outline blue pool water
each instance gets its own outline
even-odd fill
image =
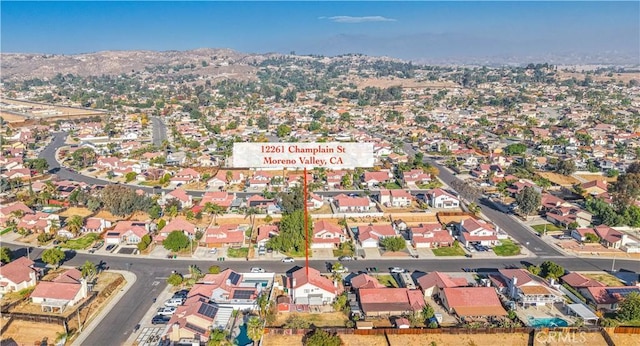
[[[249,345],[253,343],[251,339],[248,337],[247,332],[247,326],[248,325],[244,324],[239,327],[240,332],[237,336],[234,341],[235,341],[234,344],[241,346]]]
[[[567,322],[567,321],[564,320],[560,318],[555,317],[553,318],[529,318],[529,324],[533,327],[565,327],[569,326]]]

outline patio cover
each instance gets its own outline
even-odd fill
[[[599,318],[589,309],[584,305],[582,304],[568,304],[567,307],[577,315],[583,319],[585,321],[592,320],[597,321]]]

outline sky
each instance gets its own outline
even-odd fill
[[[220,2],[78,2],[13,2],[2,0],[0,4],[0,52],[63,54],[87,53],[106,50],[186,50],[200,48],[229,48],[247,53],[281,52],[285,53],[333,55],[349,53],[396,57],[404,59],[439,58],[471,56],[476,57],[513,55],[520,56],[554,54],[599,54],[605,52],[615,52],[640,57],[640,1],[614,2],[464,2],[460,1],[440,2],[427,1],[415,2],[386,1],[382,2],[292,2],[246,2],[242,1]]]

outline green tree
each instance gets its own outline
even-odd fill
[[[344,293],[337,296],[336,297],[334,303],[333,301],[333,306],[334,310],[340,312],[340,311],[344,311],[348,306],[348,298],[346,293]]]
[[[276,133],[279,138],[283,138],[290,135],[291,131],[291,127],[285,124],[282,124],[278,126],[276,130]]]
[[[86,278],[91,278],[97,274],[97,267],[94,263],[87,260],[82,266],[80,269],[83,277]]]
[[[189,246],[190,240],[182,231],[177,230],[172,232],[171,232],[163,242],[163,246],[167,249],[172,251],[177,252],[186,248]]]
[[[141,251],[142,251],[148,248],[149,245],[151,244],[152,240],[151,236],[149,234],[145,234],[141,239],[141,241],[137,244],[137,248]]]
[[[527,146],[521,143],[514,143],[505,147],[504,150],[506,154],[511,156],[514,155],[520,155],[526,152]]]
[[[632,292],[627,294],[625,298],[619,303],[619,309],[617,313],[617,318],[622,321],[640,321],[640,293],[636,292]]]
[[[207,213],[214,218],[214,225],[217,225],[217,216],[223,215],[225,209],[222,207],[216,204],[210,202],[206,202],[204,206],[204,212]]]
[[[541,268],[538,266],[533,265],[529,265],[527,268],[528,271],[534,275],[540,275],[541,273]]]
[[[287,318],[285,322],[284,327],[288,329],[305,329],[309,328],[310,324],[308,320],[297,314],[292,314]]]
[[[177,286],[181,285],[183,281],[183,277],[181,274],[177,273],[172,273],[167,279],[167,283],[173,286]]]
[[[585,242],[588,243],[597,243],[601,240],[600,239],[596,234],[591,233],[587,233],[585,236]]]
[[[166,225],[166,220],[162,219],[161,218],[158,222],[157,226],[158,230],[159,231],[163,229]]]
[[[65,253],[61,250],[57,248],[49,248],[51,249],[46,249],[42,254],[42,259],[45,263],[58,267],[60,264],[65,258]]]
[[[0,262],[2,262],[4,264],[9,263],[12,259],[12,255],[13,257],[12,251],[7,247],[0,247]]]
[[[570,159],[565,160],[559,161],[556,167],[555,171],[556,173],[568,176],[574,173],[577,169],[577,168],[574,161]]]
[[[341,346],[342,342],[339,336],[335,334],[327,332],[322,329],[316,328],[311,332],[307,335],[305,337],[303,341],[303,346]]]
[[[220,273],[221,269],[220,267],[216,265],[213,265],[208,268],[208,273],[212,274],[216,274]]]
[[[127,172],[125,176],[126,182],[130,182],[136,179],[137,173],[135,172]]]
[[[49,166],[45,158],[38,158],[36,159],[31,159],[26,161],[26,166],[31,169],[36,171],[41,174],[48,170]]]
[[[76,236],[79,234],[84,224],[84,220],[81,216],[77,215],[74,215],[68,219],[66,223],[67,223],[66,227],[68,231],[69,231]]]
[[[619,175],[616,183],[611,185],[609,191],[613,196],[615,206],[618,212],[622,212],[629,206],[634,205],[633,201],[640,197],[640,162],[634,162],[629,166],[624,174]]]
[[[393,251],[393,252],[402,250],[406,248],[406,243],[405,239],[401,236],[397,236],[395,237],[386,237],[381,240],[380,243],[385,249],[387,251]]]
[[[556,279],[564,275],[565,271],[563,267],[553,262],[549,261],[544,261],[540,266],[541,271],[541,275],[545,278],[551,278]]]
[[[260,340],[261,339],[264,332],[263,322],[260,318],[256,316],[251,316],[247,322],[247,335],[254,343]]]
[[[516,201],[521,212],[526,216],[528,216],[532,213],[538,210],[541,204],[541,194],[532,187],[527,185],[521,192],[516,195]]]
[[[267,247],[282,252],[291,252],[289,251],[301,252],[305,250],[305,236],[303,231],[304,219],[304,215],[303,210],[297,210],[290,214],[284,214],[280,223],[280,235],[270,238],[267,244]],[[311,220],[308,220],[307,231],[310,241],[312,237],[312,225]]]

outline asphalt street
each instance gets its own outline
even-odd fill
[[[160,147],[163,141],[167,139],[167,129],[166,125],[163,120],[155,116],[151,116],[152,126],[152,142],[155,147]]]

